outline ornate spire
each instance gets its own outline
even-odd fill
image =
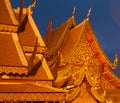
[[[88,19],[91,13],[92,8],[90,7],[87,14],[87,17]]]
[[[76,10],[76,6],[75,4],[72,12],[72,16],[74,16]]]

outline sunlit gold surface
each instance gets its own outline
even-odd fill
[[[52,30],[52,21],[50,21],[47,32],[45,42],[45,44],[43,40],[32,17],[32,8],[36,5],[36,0],[34,0],[32,4],[26,8],[21,7],[17,9],[13,9],[11,5],[9,0],[0,0],[1,9],[3,5],[3,7],[6,12],[0,11],[0,13],[3,13],[0,20],[0,35],[1,45],[0,54],[6,54],[4,55],[0,55],[1,59],[3,57],[0,61],[0,101],[29,101],[52,102],[60,102],[65,103],[69,102],[76,103],[120,103],[120,79],[110,70],[117,67],[118,63],[118,55],[115,55],[113,64],[107,57],[103,51],[99,43],[98,42],[90,23],[89,19],[91,8],[88,12],[87,17],[80,24],[76,24],[76,21],[74,17],[75,10],[75,6],[71,17],[56,29]],[[5,14],[10,21],[4,21],[4,16]]]

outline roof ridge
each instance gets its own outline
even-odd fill
[[[117,64],[116,66],[109,60],[107,56],[103,50],[101,46],[100,46],[98,41],[92,28],[90,24],[90,22],[88,18],[86,19],[87,23],[87,24],[92,33],[92,37],[93,37],[96,44],[100,50],[100,52],[103,56],[103,58],[107,60],[107,62],[110,66],[112,68],[116,68]]]

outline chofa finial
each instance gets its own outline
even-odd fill
[[[36,0],[34,0],[31,5],[31,7],[35,7],[36,3]]]
[[[29,7],[29,12],[32,13],[32,8],[35,7],[36,3],[36,0],[35,0],[29,5],[28,9]]]
[[[76,5],[74,5],[73,12],[72,11],[72,16],[74,16],[76,9]]]
[[[116,53],[114,58],[113,67],[112,69],[114,69],[118,67],[118,60],[119,58],[117,53]]]
[[[88,19],[91,13],[92,8],[90,7],[87,14],[87,17]]]

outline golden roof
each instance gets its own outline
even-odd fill
[[[8,101],[14,100],[13,101],[47,101],[70,101],[76,102],[80,101],[89,102],[83,100],[85,99],[89,100],[93,102],[99,101],[100,102],[105,102],[114,100],[118,94],[114,95],[116,91],[120,92],[118,87],[120,86],[120,80],[111,70],[111,68],[115,68],[117,65],[118,59],[117,55],[113,63],[109,60],[103,51],[92,29],[89,19],[91,8],[89,11],[87,17],[81,23],[77,25],[74,18],[75,6],[71,17],[65,22],[54,30],[51,30],[51,21],[48,27],[47,33],[45,41],[46,45],[45,45],[40,33],[32,17],[32,8],[35,4],[36,0],[27,8],[21,7],[13,10],[9,0],[0,0],[2,9],[0,9],[0,14],[4,13],[0,17],[0,48],[2,48],[0,51],[0,77],[1,75],[0,82],[0,100],[3,101],[5,100]],[[5,21],[6,17],[9,18]],[[47,51],[46,51],[46,46],[47,44]]]
[[[68,33],[69,33],[68,39],[67,39],[65,44],[64,44],[63,48],[60,53],[61,53],[63,62],[68,62],[65,60],[68,60],[73,54],[77,48],[79,43],[80,43],[83,36],[84,35],[86,36],[87,40],[89,43],[93,51],[97,56],[97,57],[102,63],[103,64],[108,64],[111,68],[115,68],[116,67],[109,59],[105,54],[102,49],[92,29],[90,22],[88,18],[85,19],[85,20],[78,25],[73,28],[71,30],[70,29]],[[54,40],[52,40],[54,43],[55,38]],[[55,37],[54,35],[53,39]]]
[[[67,36],[66,33],[66,32],[72,28],[76,25],[76,22],[73,15],[72,17],[71,17],[65,22],[54,30],[52,30],[50,34],[50,38],[48,42],[47,40],[47,46],[48,50],[52,48],[52,49],[56,47],[56,48],[60,48],[55,46],[59,45],[59,46],[62,44],[59,44],[65,42],[60,40],[63,40],[63,38],[66,39],[62,36],[65,35],[63,36]]]
[[[46,61],[41,53],[43,53],[45,50],[45,45],[43,40],[42,39],[40,32],[39,32],[37,27],[33,20],[31,10],[33,6],[33,3],[35,3],[35,1],[27,8],[22,8],[14,9],[13,11],[11,4],[9,0],[1,0],[1,4],[0,4],[2,8],[0,10],[1,13],[3,13],[2,17],[1,15],[0,28],[2,28],[5,24],[6,26],[5,30],[1,30],[0,32],[0,36],[1,42],[0,46],[2,49],[0,50],[0,54],[2,59],[0,61],[0,73],[3,74],[20,74],[18,75],[26,74],[30,76],[28,79],[41,80],[53,80],[53,77],[47,65]],[[9,22],[4,20],[6,16],[10,19]],[[18,31],[9,31],[14,28]],[[15,79],[14,76],[11,76],[10,79]],[[21,16],[21,22],[18,21],[20,20],[19,16]],[[20,13],[20,10],[23,10],[23,13]],[[11,28],[10,28],[12,24],[14,26]],[[25,77],[22,79],[26,79],[26,75]],[[17,79],[19,78],[20,79],[18,76]],[[2,11],[5,10],[4,12]],[[19,24],[17,23],[19,22]]]
[[[35,45],[36,39],[37,37],[38,39],[38,45],[37,43],[39,50],[38,48],[38,52],[43,52],[45,48],[45,45],[43,39],[42,41],[42,37],[32,17],[32,14],[29,12],[28,12],[30,8],[23,8],[23,14],[21,14],[22,19],[21,22],[20,26],[19,27],[19,36],[18,34],[19,39],[24,51],[27,52],[32,52]],[[19,14],[20,8],[14,10],[17,20],[19,21]]]
[[[89,88],[91,88],[90,93],[99,101],[107,101],[107,99],[104,95],[108,95],[106,93],[106,91],[110,89],[111,90],[116,87],[119,87],[120,85],[120,79],[112,72],[111,68],[116,68],[118,60],[117,56],[114,58],[116,58],[114,63],[111,62],[105,54],[100,45],[94,33],[92,28],[88,17],[81,22],[81,23],[70,29],[68,29],[68,31],[63,33],[56,29],[55,28],[56,32],[52,31],[55,33],[53,37],[51,35],[51,40],[53,45],[50,47],[55,48],[57,48],[57,51],[59,51],[61,61],[59,66],[58,69],[58,77],[55,82],[55,86],[57,87],[61,87],[69,89],[74,88],[78,89],[77,88],[77,87],[85,82],[86,83],[85,79],[89,85]],[[102,96],[101,94],[100,96],[98,92],[100,88],[102,90],[104,87],[104,92]],[[62,41],[61,46],[58,46],[59,43],[60,45],[59,41]],[[104,82],[101,82],[99,85],[99,80]],[[67,36],[67,39],[65,38],[64,34],[65,35]],[[77,92],[72,95],[76,94],[76,96],[78,92],[76,91]],[[67,25],[65,29],[63,30],[65,31],[67,27]],[[76,100],[80,98],[78,96]],[[55,54],[55,52],[51,52],[54,54]],[[63,41],[66,39],[66,41],[66,42]],[[63,36],[64,36],[64,38],[62,38]],[[112,98],[110,99],[109,97],[110,101]],[[61,24],[64,25],[66,24]],[[58,35],[58,40],[57,38]],[[97,81],[96,79],[97,77]],[[97,87],[98,85],[98,89]]]
[[[13,12],[11,4],[9,0],[1,0],[0,3],[0,31],[4,31],[17,32],[18,28],[18,20],[17,22],[16,18],[14,14],[14,10]]]
[[[0,46],[1,50],[0,51],[0,74],[4,73],[7,74],[11,73],[16,74],[14,73],[23,74],[27,74],[28,63],[25,57],[19,42],[18,39],[17,35],[15,32],[14,34],[2,32],[0,34],[0,42],[1,40]]]
[[[80,23],[80,24],[76,26],[67,33],[69,33],[69,37],[67,38],[66,43],[65,43],[63,48],[61,52],[62,58],[62,62],[66,63],[65,62],[68,58],[69,60],[69,58],[76,49],[77,47],[77,45],[80,41],[79,40],[82,34],[84,23]]]
[[[16,19],[12,8],[9,0],[1,0],[0,3],[0,8],[1,6],[0,11],[0,22],[1,24],[12,25],[18,25],[18,23]]]

